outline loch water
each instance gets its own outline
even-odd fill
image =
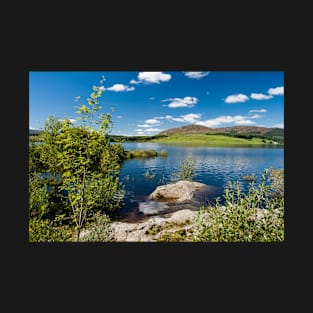
[[[128,142],[123,144],[124,148],[128,150],[132,150],[136,149],[145,150],[167,151],[167,157],[160,156],[149,158],[137,158],[125,160],[122,165],[120,174],[120,178],[126,192],[124,199],[124,204],[119,210],[120,219],[127,221],[135,221],[144,217],[166,211],[164,204],[148,200],[148,195],[153,192],[157,186],[166,184],[171,182],[173,177],[179,170],[181,164],[188,154],[191,154],[195,165],[195,175],[194,180],[209,185],[208,190],[203,200],[203,204],[213,203],[217,196],[221,196],[225,187],[229,181],[239,181],[245,190],[249,184],[242,179],[242,175],[255,175],[260,178],[265,169],[269,168],[280,169],[284,168],[284,150],[282,146],[242,147],[218,147],[196,146],[173,145],[157,143],[134,143]]]

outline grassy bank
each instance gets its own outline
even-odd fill
[[[252,145],[259,146],[267,144],[274,145],[273,141],[267,139],[257,138],[245,139],[247,138],[238,138],[221,135],[199,134],[174,134],[167,137],[153,139],[149,142],[172,143],[197,144],[201,144],[211,146],[250,146]]]
[[[123,157],[124,159],[139,158],[146,158],[159,156],[164,157],[168,156],[167,155],[167,151],[165,150],[158,151],[154,150],[126,150],[125,152],[124,150]]]

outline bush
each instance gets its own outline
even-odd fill
[[[192,236],[194,241],[225,242],[263,242],[284,241],[284,200],[283,193],[277,193],[277,186],[281,189],[283,171],[278,171],[266,170],[262,176],[261,182],[257,185],[254,182],[250,183],[249,189],[246,194],[241,193],[239,182],[229,184],[224,193],[225,202],[224,205],[220,205],[218,200],[216,205],[208,209],[202,208],[199,212],[196,219],[196,225]]]
[[[85,242],[106,242],[111,241],[110,218],[105,214],[100,212],[96,212],[93,217],[93,221],[88,227],[86,235],[82,236],[80,240],[80,241]]]
[[[168,153],[167,150],[164,149],[158,152],[158,156],[165,157],[169,154]]]
[[[48,219],[32,218],[29,221],[29,242],[61,242],[72,241],[73,231],[69,226],[64,226],[56,225],[56,222]]]
[[[192,157],[192,155],[190,152],[185,159],[182,162],[179,169],[178,173],[174,173],[172,180],[173,181],[185,180],[192,181],[195,175],[195,163]]]

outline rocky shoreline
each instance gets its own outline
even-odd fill
[[[166,214],[161,216],[153,216],[142,222],[135,223],[115,222],[110,224],[111,241],[134,242],[145,242],[158,241],[164,234],[172,232],[181,231],[188,231],[193,225],[193,220],[197,213],[198,212],[186,209],[183,209],[170,214]]]
[[[185,234],[186,239],[196,225],[195,220],[199,210],[203,205],[201,201],[203,194],[208,186],[200,183],[185,181],[180,181],[174,184],[170,184],[157,187],[156,190],[148,197],[154,201],[153,205],[157,206],[156,202],[172,208],[172,212],[162,212],[162,206],[159,214],[156,214],[152,205],[151,216],[149,216],[149,208],[147,208],[147,214],[145,219],[137,222],[132,222],[114,221],[108,224],[106,230],[107,241],[118,242],[153,242],[160,241],[168,235],[179,232]],[[253,218],[259,219],[265,216],[269,210],[261,209],[254,209],[255,211]],[[81,238],[87,237],[91,230],[81,231]],[[221,207],[222,210],[226,210],[226,207]],[[204,214],[210,214],[209,210]]]
[[[137,242],[144,241],[156,241],[160,239],[163,234],[171,232],[182,231],[187,231],[192,227],[193,221],[200,207],[206,204],[207,197],[206,193],[209,186],[202,183],[182,180],[175,183],[158,186],[148,197],[147,201],[139,204],[139,209],[144,213],[145,217],[140,221],[132,222],[118,221],[114,221],[110,223],[108,231],[110,240],[115,241],[133,241]],[[81,236],[83,237],[88,234],[88,230],[82,232]]]

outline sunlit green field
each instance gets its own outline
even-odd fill
[[[167,137],[154,139],[150,142],[174,143],[195,144],[204,144],[210,146],[234,146],[232,145],[244,146],[257,145],[272,144],[271,140],[264,140],[260,138],[244,139],[246,138],[238,138],[220,135],[193,134],[172,134]]]

